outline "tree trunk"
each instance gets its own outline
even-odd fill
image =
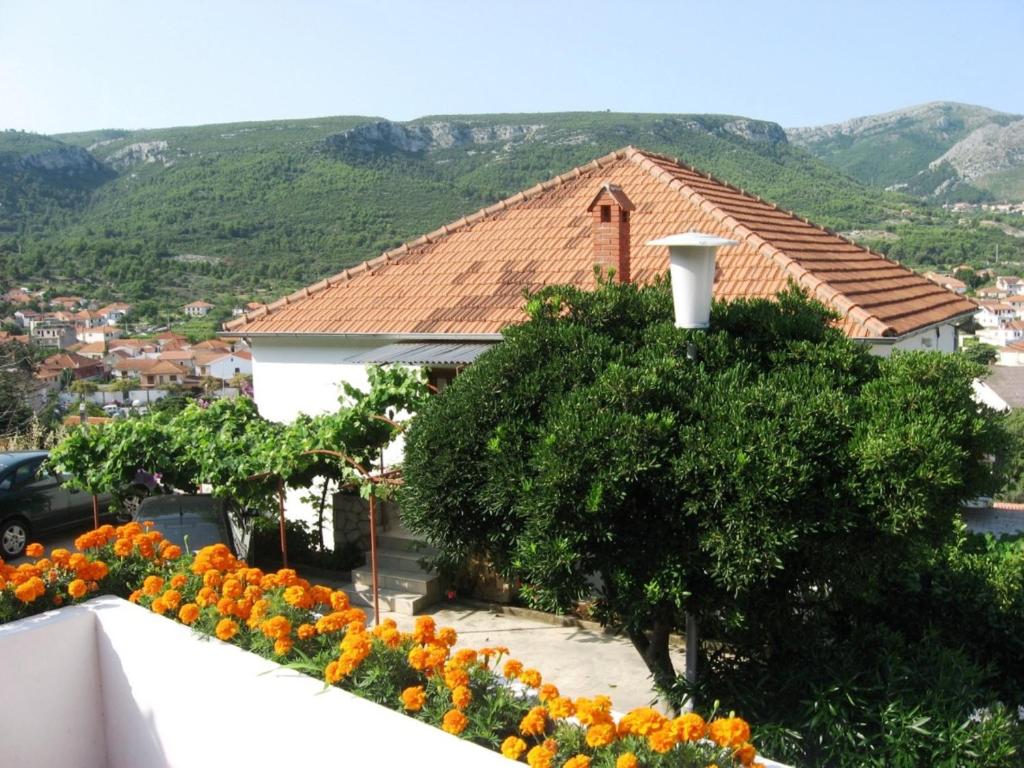
[[[319,540],[319,546],[321,551],[325,551],[326,547],[324,537],[324,514],[330,479],[325,477],[323,485],[321,499],[319,504],[317,520],[317,525]]]
[[[676,675],[669,651],[669,638],[671,630],[671,624],[659,619],[654,622],[650,632],[639,630],[628,630],[627,633],[634,646],[640,654],[645,664],[657,683],[663,687],[668,688],[675,680]]]

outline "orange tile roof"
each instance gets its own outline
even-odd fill
[[[631,272],[633,281],[644,283],[667,271],[667,249],[643,246],[648,240],[693,229],[741,241],[718,252],[714,291],[717,299],[774,296],[791,279],[841,314],[840,326],[849,336],[861,338],[892,337],[976,311],[973,303],[887,259],[743,191],[667,157],[628,147],[575,169],[225,324],[229,332],[246,335],[305,334],[497,334],[504,326],[524,320],[522,291],[559,283],[594,286],[592,224],[586,208],[602,185],[613,182],[636,204],[631,217]]]

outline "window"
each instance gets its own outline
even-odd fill
[[[601,205],[600,208],[600,222],[611,222],[611,206],[607,205]]]
[[[460,369],[449,367],[437,367],[428,369],[428,375],[427,380],[432,392],[439,393],[445,389],[458,374]]]

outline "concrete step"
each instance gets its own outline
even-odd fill
[[[408,616],[415,615],[436,602],[437,598],[426,595],[408,593],[382,588],[379,592],[380,608],[382,612],[386,611]],[[373,618],[373,602],[372,591],[370,587],[360,586],[353,583],[345,586],[344,590],[349,597],[352,606],[362,608],[367,614],[371,622]]]
[[[379,568],[385,570],[395,570],[408,571],[425,570],[420,563],[430,556],[422,552],[417,552],[387,548],[378,548],[377,556]],[[367,564],[369,564],[370,554],[366,553]]]
[[[378,584],[380,588],[421,595],[428,595],[439,599],[441,590],[438,574],[417,570],[397,570],[378,568]],[[361,587],[368,588],[372,587],[372,574],[369,565],[352,570],[352,581],[354,585]]]
[[[420,553],[421,556],[432,556],[437,554],[436,550],[426,545],[409,533],[401,529],[390,529],[377,536],[378,551],[382,549],[386,549]]]

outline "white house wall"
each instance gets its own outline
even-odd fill
[[[868,342],[872,353],[884,357],[889,357],[894,350],[913,351],[938,351],[948,353],[956,352],[956,328],[950,324],[944,324],[907,335],[891,343],[876,343]]]

